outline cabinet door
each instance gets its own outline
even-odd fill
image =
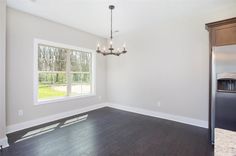
[[[236,24],[231,24],[227,25],[221,26],[215,28],[213,31],[213,44],[216,46],[220,46],[227,45],[236,44]]]

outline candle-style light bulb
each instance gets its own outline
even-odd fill
[[[119,50],[121,49],[117,48],[117,52],[121,51]]]
[[[100,46],[99,42],[97,45],[97,49],[99,50]]]
[[[112,48],[112,44],[113,44],[111,39],[110,41],[110,45]]]
[[[124,42],[123,46],[124,50],[126,48],[126,44]]]
[[[103,48],[104,53],[106,50],[105,45]]]

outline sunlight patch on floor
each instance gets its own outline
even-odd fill
[[[56,129],[55,128],[61,123],[57,123],[52,125],[51,125],[41,128],[27,132],[26,134],[21,137],[21,139],[17,140],[15,143],[25,140],[30,139],[28,138],[33,138],[33,137],[41,135],[52,131]]]
[[[87,119],[88,115],[87,113],[86,115],[85,115],[71,119],[68,120],[64,122],[65,123],[61,126],[59,127],[61,128],[69,126],[75,124],[79,122],[85,121]]]
[[[58,123],[47,126],[33,130],[28,132],[19,139],[16,141],[15,142],[15,143],[20,142],[24,140],[26,140],[40,135],[45,134],[49,132],[54,131],[55,129],[59,127],[60,128],[66,127],[80,122],[84,121],[88,118],[88,114],[81,116],[66,120],[65,122]]]

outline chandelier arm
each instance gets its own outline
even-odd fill
[[[105,56],[109,55],[113,55],[118,56],[122,54],[124,54],[124,52],[98,52]]]

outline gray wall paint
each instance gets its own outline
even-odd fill
[[[208,67],[209,50],[208,33],[205,29],[205,23],[236,16],[236,12],[232,5],[224,10],[217,10],[203,14],[199,11],[198,15],[169,19],[161,19],[162,21],[155,21],[141,28],[137,26],[136,30],[131,30],[130,32],[122,34],[114,42],[121,46],[123,41],[127,42],[128,53],[119,57],[113,57],[108,59],[107,70],[108,83],[107,87],[108,99],[110,102],[128,106],[136,107],[154,111],[166,113],[208,121],[208,85],[209,74]],[[160,100],[161,107],[157,107]]]
[[[115,43],[122,45],[125,40],[128,47],[128,53],[119,57],[108,57],[107,61],[102,55],[97,55],[97,96],[95,97],[51,104],[37,106],[33,105],[33,39],[36,38],[88,48],[94,48],[98,40],[106,40],[96,36],[59,24],[11,9],[7,9],[7,114],[7,125],[10,125],[62,112],[80,108],[94,104],[108,101],[141,108],[194,118],[203,120],[207,120],[208,113],[208,33],[204,27],[205,23],[235,16],[235,5],[223,10],[219,8],[210,14],[204,14],[187,18],[169,19],[148,24],[144,27],[131,30],[125,34],[121,34],[116,39]],[[18,117],[17,111],[22,108],[24,111],[24,117]],[[100,101],[98,97],[100,94],[104,98]],[[159,100],[161,103],[161,108],[156,104]]]
[[[96,81],[96,90],[97,96],[55,103],[42,105],[34,105],[33,100],[33,85],[34,87],[33,77],[34,73],[33,68],[33,44],[34,38],[37,38],[55,42],[67,44],[91,49],[95,49],[97,41],[105,42],[106,40],[102,38],[59,24],[34,16],[8,8],[7,11],[7,125],[10,125],[47,116],[88,106],[106,101],[106,58],[97,54]],[[24,110],[24,116],[20,117],[18,115],[18,110],[20,109]],[[102,96],[102,100],[99,100],[98,96]]]
[[[5,93],[5,64],[6,56],[5,58],[6,52],[6,0],[1,0],[0,3],[0,139],[6,136],[5,130],[6,128],[6,113]]]

